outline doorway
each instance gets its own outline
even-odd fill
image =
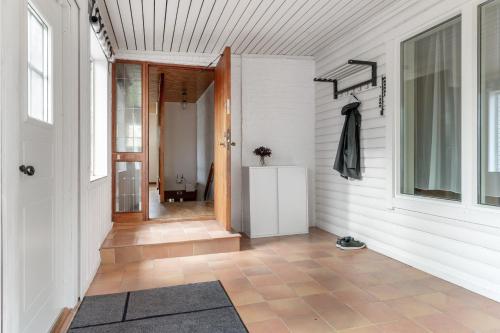
[[[148,98],[149,140],[148,154],[149,158],[149,218],[167,221],[196,220],[215,220],[214,209],[213,180],[214,142],[214,115],[215,111],[214,94],[214,68],[164,65],[150,65],[148,70],[149,84]]]
[[[197,197],[191,204],[196,206],[198,201],[205,201],[199,208],[211,212],[209,202],[208,207],[206,201],[213,202],[213,216],[225,230],[231,230],[231,148],[234,144],[231,140],[231,59],[230,48],[226,46],[215,67],[201,66],[170,65],[138,61],[118,60],[113,64],[112,85],[112,213],[114,222],[144,222],[150,219],[150,193],[154,201],[159,204],[153,216],[158,219],[166,212],[164,203],[183,203]],[[182,152],[179,156],[173,154],[174,165],[187,154],[182,148],[184,139],[196,140],[196,134],[193,130],[190,136],[176,127],[170,133],[175,133],[170,139],[166,132],[158,129],[167,129],[169,116],[168,109],[175,110],[182,123],[190,103],[194,105],[212,84],[213,86],[213,140],[211,144],[213,148],[213,181],[203,176],[198,177],[197,164],[191,162],[190,171],[194,168],[196,176],[187,177],[183,168],[169,168],[167,140]],[[189,90],[186,82],[184,87],[181,70],[189,72],[183,76],[189,77],[199,75],[200,79],[189,78],[196,87]],[[149,132],[150,113],[156,115],[153,120],[157,132]],[[178,96],[172,99],[175,104],[169,105],[167,98],[168,88]],[[200,175],[206,174],[209,157],[205,159],[203,171]],[[158,165],[156,174],[153,166],[150,178],[149,163]],[[153,157],[149,158],[150,134],[153,140],[151,151]],[[196,213],[186,218],[192,220],[199,217]],[[212,154],[207,145],[206,155]],[[199,88],[197,81],[204,82]],[[167,179],[166,171],[172,172]],[[172,73],[182,77],[176,79]],[[211,141],[203,141],[204,146]],[[154,156],[157,150],[158,161]],[[156,77],[149,78],[156,72]],[[186,106],[183,110],[184,99]]]

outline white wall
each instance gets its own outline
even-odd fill
[[[107,98],[106,112],[107,124],[107,134],[102,143],[107,146],[107,157],[106,176],[93,181],[89,169],[91,158],[90,154],[91,136],[91,125],[90,112],[85,110],[90,110],[90,96],[87,89],[81,89],[82,112],[80,112],[80,198],[80,247],[80,294],[84,295],[93,279],[100,264],[100,255],[99,250],[105,238],[112,227],[111,212],[111,98]],[[107,88],[107,96],[111,96],[111,64],[107,68],[107,81],[101,77],[97,89]],[[82,68],[89,66],[90,49],[83,48],[82,53],[87,56],[82,56]],[[82,70],[81,74],[82,86],[89,86],[89,70]],[[88,40],[88,28],[87,26],[83,40]],[[94,54],[92,58],[96,59],[98,55]],[[100,50],[94,48],[94,53]]]
[[[165,186],[165,190],[184,189],[184,185],[176,184],[176,175],[184,175],[185,183],[196,184],[196,163],[197,155],[196,146],[197,142],[196,133],[196,103],[188,103],[186,109],[182,109],[181,103],[167,102],[164,111],[166,113],[165,122],[164,164]]]
[[[472,1],[446,1],[428,0],[415,2],[403,2],[383,13],[384,17],[374,17],[353,33],[346,34],[344,39],[326,47],[316,55],[316,73],[322,74],[351,59],[356,59],[377,61],[379,76],[387,73],[387,108],[385,116],[379,116],[378,101],[379,88],[356,93],[361,100],[362,127],[361,133],[363,181],[352,181],[343,179],[332,169],[343,121],[340,110],[347,101],[344,97],[336,101],[332,100],[332,84],[316,83],[316,219],[317,226],[340,235],[352,235],[365,241],[369,248],[492,298],[500,301],[500,213],[498,209],[479,208],[475,210],[466,208],[439,208],[433,213],[417,212],[413,209],[397,208],[392,194],[395,176],[398,172],[393,163],[394,143],[399,137],[395,130],[396,97],[398,93],[396,83],[398,63],[396,59],[399,49],[397,41],[401,35],[410,34],[433,25],[462,12],[463,17],[464,43],[465,54],[472,57],[476,51],[469,41],[473,38],[477,9]],[[463,88],[465,102],[471,102],[471,106],[463,106],[464,126],[473,127],[475,117],[474,98],[468,98],[475,93],[473,74],[469,71],[473,66],[466,65],[462,73],[471,77],[467,86]],[[462,165],[465,174],[476,174],[472,171],[477,159],[471,152],[475,141],[473,136],[463,138],[465,155],[472,165]],[[469,183],[465,185],[463,200],[473,202],[472,187]],[[426,209],[432,208],[431,201],[425,200],[420,205]],[[342,84],[352,83],[362,77],[354,77]],[[443,211],[455,210],[454,216],[447,216]]]
[[[149,156],[148,154],[149,160],[149,182],[156,182],[159,177],[158,168],[159,170],[159,135],[158,118],[157,114],[153,113],[149,113]]]
[[[214,83],[212,83],[199,98],[196,104],[197,120],[197,191],[197,200],[203,200],[208,175],[214,159]]]
[[[241,56],[232,55],[231,60],[231,131],[232,141],[236,143],[231,150],[231,215],[232,227],[235,231],[240,232],[243,230],[242,219],[243,214],[242,207],[242,129],[241,112],[242,108],[241,93]]]
[[[272,149],[272,157],[267,159],[269,165],[294,165],[307,167],[309,175],[309,221],[314,225],[314,88],[313,81],[315,64],[311,58],[264,56],[242,56],[242,114],[242,166],[254,166],[259,165],[259,158],[253,154],[253,150],[261,145]]]

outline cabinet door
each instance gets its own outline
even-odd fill
[[[305,168],[278,168],[278,196],[279,234],[283,235],[304,233],[308,233],[308,218],[307,185],[307,173]]]
[[[249,170],[250,176],[250,211],[251,219],[250,228],[251,237],[271,236],[277,234],[278,230],[278,213],[277,190],[277,172],[276,168],[253,168]]]

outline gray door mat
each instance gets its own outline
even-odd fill
[[[190,333],[194,332],[199,333],[242,333],[247,332],[238,315],[233,307],[226,307],[222,308],[214,309],[178,314],[126,321],[118,323],[72,329],[68,332],[73,333],[143,333],[147,332],[156,333]]]
[[[79,332],[85,333],[94,332],[128,332],[219,332],[242,333],[247,331],[224,289],[219,281],[208,282],[169,287],[115,294],[84,297],[82,302],[68,332],[74,333]]]
[[[117,322],[121,321],[123,318],[124,311],[128,294],[126,293],[118,293],[116,294],[102,295],[86,297],[83,300],[72,322],[71,327],[80,327],[84,326]]]
[[[130,293],[127,311],[125,319],[135,319],[147,317],[187,312],[231,306],[231,302],[225,293],[220,283],[216,282],[182,285],[157,289],[139,291]]]

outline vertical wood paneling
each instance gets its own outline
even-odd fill
[[[153,46],[154,44],[154,40],[155,18],[155,0],[141,0],[143,4],[144,20],[145,44],[145,50],[154,50]]]
[[[100,264],[100,255],[99,250],[106,236],[111,228],[111,195],[110,191],[111,187],[110,177],[88,184],[87,189],[86,204],[83,208],[83,216],[81,228],[82,240],[82,275],[82,293],[86,290],[90,284]]]
[[[166,1],[157,0],[153,0],[154,8],[155,8],[154,13],[153,26],[154,24],[153,37],[154,42],[152,50],[151,48],[148,50],[158,51],[162,51],[165,38],[165,34],[167,9],[167,3]],[[167,2],[174,1],[175,0],[171,0]]]
[[[116,0],[102,0],[105,6],[100,6],[100,10],[106,10],[108,15],[110,19],[110,23],[112,24],[115,35],[116,43],[118,49],[129,49],[128,45],[126,41],[125,36],[120,17],[121,17],[118,8]]]
[[[143,0],[134,0],[136,1],[129,0],[129,10],[131,7],[131,12],[133,24],[133,29],[135,37],[135,41],[137,45],[137,50],[145,50],[145,22],[143,18],[144,13],[143,10]]]
[[[203,3],[206,1],[202,0],[193,0],[191,4],[190,13],[184,20],[184,26],[183,31],[181,37],[181,41],[177,50],[179,52],[187,52],[188,48],[192,41],[192,37],[199,21]]]
[[[179,0],[97,0],[105,3],[109,15],[116,36],[112,36],[121,50],[136,50],[177,52],[221,53],[225,46],[230,46],[235,54],[272,54],[295,55],[312,55],[326,44],[342,38],[343,34],[356,29],[392,6],[410,1],[396,0],[352,1],[348,0]]]

